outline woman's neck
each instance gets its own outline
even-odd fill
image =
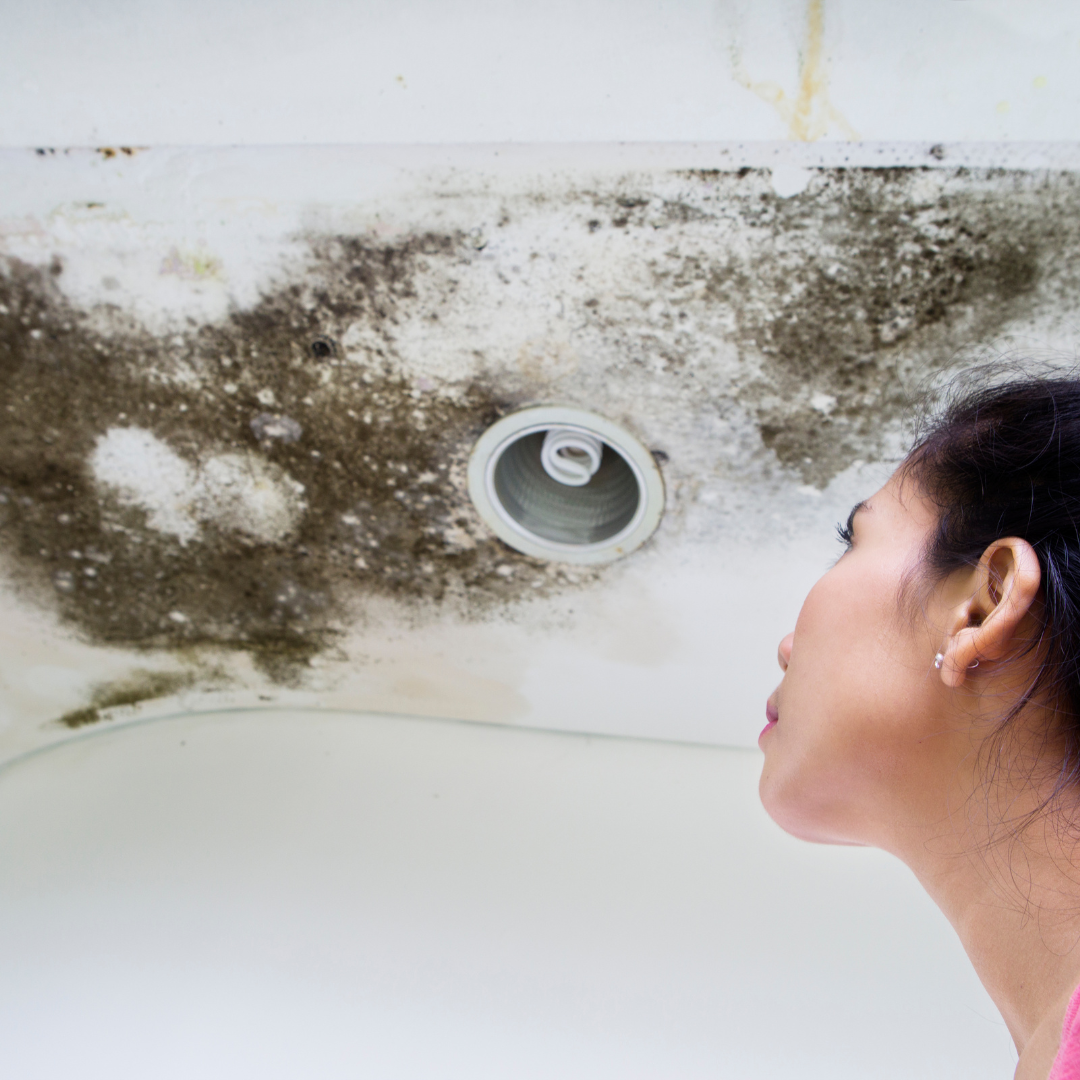
[[[1021,1058],[1017,1076],[1045,1077],[1055,1054],[1067,1003],[1080,982],[1080,867],[1076,837],[1069,838],[1060,826],[1062,809],[1043,809],[1027,819],[1022,829],[1002,835],[1004,829],[990,829],[988,814],[981,827],[972,825],[969,814],[963,831],[955,829],[955,815],[945,831],[934,829],[894,850],[911,868],[954,927],[980,979],[1004,1018]]]

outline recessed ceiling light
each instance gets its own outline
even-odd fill
[[[538,558],[574,563],[603,563],[635,551],[655,531],[664,509],[664,484],[654,456],[632,435],[604,417],[569,406],[533,406],[503,417],[480,437],[469,460],[468,481],[470,495],[484,521],[503,541],[518,550]]]

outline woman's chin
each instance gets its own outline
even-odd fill
[[[784,783],[774,776],[766,764],[759,782],[759,798],[766,812],[779,827],[796,838],[813,843],[852,846],[866,846],[867,842],[837,820],[837,813],[829,812],[818,803],[806,799],[806,785],[797,785],[791,782]]]

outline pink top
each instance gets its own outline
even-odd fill
[[[1047,1080],[1080,1080],[1080,986],[1071,997],[1065,1014],[1062,1037],[1058,1051]]]

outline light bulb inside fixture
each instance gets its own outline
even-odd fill
[[[603,455],[603,443],[596,437],[581,431],[568,428],[552,428],[545,435],[541,450],[541,462],[546,473],[559,483],[577,487],[586,485],[600,468]]]

